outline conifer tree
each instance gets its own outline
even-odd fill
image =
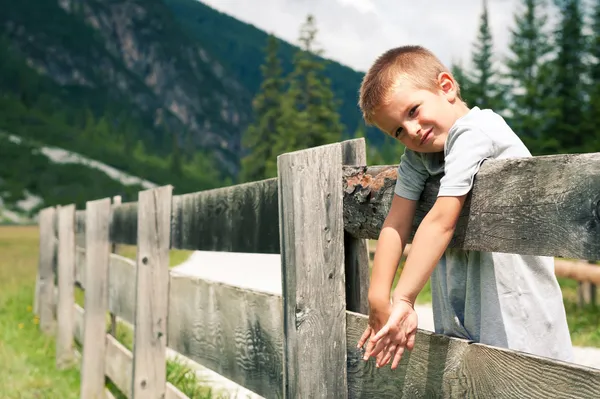
[[[269,35],[265,52],[265,61],[261,68],[263,79],[260,89],[253,101],[254,120],[243,134],[242,139],[242,146],[248,153],[241,161],[240,181],[253,181],[276,176],[276,153],[274,153],[275,139],[282,112],[281,105],[282,93],[284,86],[280,61],[277,54],[278,48],[278,42],[274,35]]]
[[[558,146],[555,150],[559,152],[575,152],[582,151],[586,137],[583,118],[584,114],[584,89],[583,85],[585,70],[584,60],[586,53],[585,39],[583,33],[583,20],[581,0],[556,0],[561,18],[556,34],[557,46],[557,56],[553,64],[554,71],[552,100],[556,107],[550,115],[554,116],[551,135],[558,141]]]
[[[471,88],[473,84],[469,77],[466,73],[462,63],[458,62],[452,62],[450,67],[452,75],[458,84],[460,89],[460,95],[463,101],[467,102],[467,105],[471,106],[473,102],[473,94]]]
[[[483,0],[483,10],[480,19],[480,23],[479,30],[472,54],[473,71],[469,79],[472,83],[469,88],[468,92],[471,102],[470,106],[477,106],[481,108],[491,108],[499,112],[504,108],[502,97],[503,93],[496,78],[497,74],[493,60],[493,40],[489,24],[487,0]]]
[[[309,14],[301,28],[299,41],[301,46],[294,56],[294,69],[288,77],[288,88],[282,100],[282,117],[278,132],[277,154],[294,150],[313,147],[341,140],[344,129],[337,111],[338,103],[331,89],[331,81],[324,75],[325,62],[317,57],[324,53],[317,48],[316,41],[317,30],[313,16]]]
[[[600,151],[600,131],[597,126],[600,126],[600,0],[596,0],[596,4],[594,6],[591,27],[592,34],[590,40],[590,45],[589,52],[591,56],[591,60],[589,68],[589,79],[590,83],[587,89],[587,93],[589,101],[585,116],[586,126],[585,130],[588,134],[585,147],[585,152],[596,152]]]
[[[506,60],[507,71],[507,94],[509,99],[510,117],[510,125],[529,147],[539,147],[543,132],[548,130],[546,112],[549,105],[546,101],[550,85],[548,71],[548,60],[552,47],[545,30],[547,19],[544,0],[522,0],[522,11],[514,16],[515,27],[511,31],[511,39],[509,45],[510,54]]]

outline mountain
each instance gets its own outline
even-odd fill
[[[183,27],[229,71],[252,96],[258,91],[262,79],[260,67],[264,60],[264,51],[267,41],[268,33],[250,24],[238,20],[228,15],[215,10],[209,6],[197,0],[164,0]],[[322,61],[326,62],[325,75],[330,79],[334,93],[341,103],[339,110],[341,120],[347,128],[347,133],[352,134],[356,129],[361,117],[357,104],[358,100],[358,90],[362,79],[363,73],[325,57],[319,57]],[[298,47],[283,40],[279,40],[279,53],[284,74],[291,72],[293,68],[292,59]],[[372,138],[379,142],[381,137],[380,133]]]
[[[75,152],[159,185],[173,184],[175,193],[191,192],[231,184],[236,180],[241,154],[241,135],[252,118],[251,101],[261,82],[260,66],[263,62],[267,33],[215,10],[195,0],[31,0],[24,2],[0,1],[0,129],[39,146],[52,146]],[[341,103],[340,114],[350,136],[360,120],[355,97],[363,74],[329,60],[326,71],[334,91]],[[37,185],[48,184],[23,173],[38,173],[45,161],[34,168],[24,168],[22,174],[4,172],[0,181],[0,200],[9,206],[25,199]],[[77,193],[77,201],[118,194],[120,189],[129,200],[135,200],[135,192],[99,182],[96,190],[84,190],[93,182],[105,180],[94,172],[78,174],[65,171],[71,180],[71,190]],[[285,73],[291,70],[295,46],[281,40],[280,53]],[[40,188],[41,206],[54,205],[65,198]],[[11,168],[11,163],[21,163],[14,154],[25,154],[11,143],[14,155],[0,157],[0,169]],[[20,178],[28,183],[30,190],[22,189],[27,185],[9,181]],[[57,173],[67,168],[50,167]]]

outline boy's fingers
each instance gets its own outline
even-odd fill
[[[382,360],[379,365],[379,367],[381,367],[387,365],[392,358],[396,351],[397,345],[393,344],[391,344],[381,353],[385,353]]]
[[[371,334],[372,331],[370,326],[368,326],[363,333],[358,342],[357,347],[359,348],[363,347],[364,344]]]
[[[397,348],[392,364],[391,369],[396,369],[402,357],[404,351],[404,347],[400,345]]]
[[[411,352],[414,348],[416,337],[416,330],[409,335],[406,345],[407,349],[411,350]]]
[[[389,325],[387,323],[383,328],[378,331],[370,340],[371,342],[376,343],[384,336],[388,333],[389,329]]]

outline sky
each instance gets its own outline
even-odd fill
[[[407,44],[420,44],[431,50],[449,67],[451,62],[461,60],[468,65],[473,44],[476,38],[484,0],[252,0],[200,0],[216,9],[257,27],[296,45],[300,27],[309,12],[314,15],[318,31],[317,41],[324,52],[324,57],[337,61],[358,71],[365,72],[378,55],[390,48]],[[520,7],[520,0],[488,0],[489,17],[496,57],[504,55],[510,38],[509,27],[513,26],[514,14]]]

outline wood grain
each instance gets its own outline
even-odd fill
[[[600,159],[600,153],[544,156],[519,159],[485,161],[475,179],[474,186],[462,212],[450,247],[473,250],[590,259],[600,258]],[[344,187],[345,229],[355,237],[376,239],[389,209],[397,176],[396,165],[383,167],[344,167]],[[435,201],[439,187],[439,176],[429,179],[420,200],[413,227],[413,233]]]
[[[47,334],[53,333],[55,328],[56,323],[54,291],[55,283],[55,267],[57,247],[57,242],[54,224],[56,209],[52,207],[48,207],[41,210],[39,214],[39,224],[40,228],[39,239],[38,287],[37,309],[39,314],[40,330]]]
[[[128,202],[126,203],[116,203],[112,206],[111,219],[111,233],[110,231],[111,242],[119,244],[137,245],[138,213],[138,202]]]
[[[56,356],[56,368],[61,369],[69,367],[73,364],[74,359],[73,336],[74,316],[73,311],[74,303],[75,257],[75,236],[74,232],[75,212],[75,205],[62,206],[58,211],[58,293],[57,316]]]
[[[340,143],[323,146],[278,156],[279,209],[281,232],[281,249],[285,345],[284,350],[285,398],[343,398],[347,397],[346,372],[346,346],[344,238],[342,199],[342,151]]]
[[[133,351],[134,359],[132,388],[133,398],[163,398],[165,394],[166,374],[166,344],[168,300],[169,294],[169,254],[171,215],[172,185],[140,191],[138,201],[138,227],[136,281],[136,305],[134,317],[134,344]]]
[[[344,231],[344,254],[345,268],[346,290],[346,306],[347,310],[368,314],[369,262],[368,244],[366,239],[356,238]],[[342,142],[342,163],[345,165],[367,165],[366,148],[365,139],[356,139]]]
[[[84,322],[83,356],[81,370],[81,398],[101,398],[104,393],[105,341],[107,301],[108,268],[110,251],[109,234],[110,198],[86,202],[86,230],[85,234],[86,244],[85,299],[86,312]]]
[[[348,369],[349,398],[398,397],[421,398],[534,398],[591,398],[600,397],[600,370],[552,360],[514,351],[477,344],[420,330],[417,335],[415,348],[404,355],[398,369],[392,371],[389,366],[379,369],[375,367],[373,358],[366,362],[362,361],[362,352],[356,348],[356,344],[367,325],[368,317],[347,311]]]
[[[280,296],[239,288],[188,276],[178,275],[172,272],[170,285],[168,346],[181,354],[266,398],[282,398],[283,365],[282,360],[283,335],[282,326],[282,304]]]
[[[279,237],[277,207],[277,179],[269,179],[260,181],[189,194],[174,196],[173,208],[172,247],[177,249],[265,253],[279,253]]]
[[[106,375],[127,398],[132,398],[131,388],[133,361],[133,354],[110,334],[106,334],[106,348],[105,371]],[[75,323],[74,336],[76,341],[82,344],[83,326],[83,322],[85,310],[76,304],[74,309],[75,319]],[[165,399],[187,399],[188,397],[175,387],[171,383],[167,382]]]

